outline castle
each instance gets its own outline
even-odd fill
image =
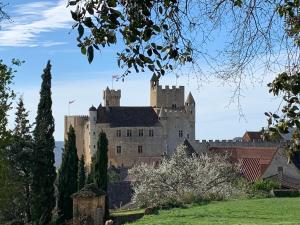
[[[99,104],[98,108],[93,106],[89,108],[89,116],[65,116],[64,133],[65,140],[70,124],[74,127],[76,135],[76,144],[79,157],[85,155],[86,164],[90,165],[92,157],[96,150],[98,135],[102,130],[106,133],[108,140],[108,157],[110,166],[123,167],[130,167],[135,164],[140,162],[149,163],[159,163],[163,155],[168,154],[172,154],[178,145],[183,143],[186,138],[192,145],[196,144],[195,139],[195,100],[190,92],[185,100],[184,91],[184,86],[162,87],[157,80],[150,80],[150,106],[137,107],[135,106],[120,106],[121,90],[112,90],[107,87],[103,92],[103,101],[104,105]]]

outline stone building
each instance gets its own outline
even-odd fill
[[[158,81],[151,80],[150,85],[150,106],[120,106],[121,90],[111,90],[107,87],[103,92],[103,106],[100,102],[97,108],[93,106],[89,108],[89,115],[83,116],[65,116],[65,139],[67,136],[67,132],[70,125],[74,127],[76,135],[76,143],[79,157],[83,154],[88,165],[91,163],[91,157],[95,153],[99,134],[102,130],[106,133],[108,140],[108,149],[109,165],[119,167],[130,167],[135,164],[140,162],[151,163],[159,163],[163,154],[172,154],[178,145],[186,139],[193,145],[195,142],[195,100],[190,92],[185,100],[184,91],[184,86],[161,87]]]

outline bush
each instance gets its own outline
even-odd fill
[[[162,162],[159,166],[143,164],[136,166],[129,170],[129,174],[133,181],[132,184],[134,192],[132,201],[141,207],[162,206],[179,206],[185,203],[189,203],[207,200],[216,200],[228,198],[237,190],[234,184],[239,177],[239,166],[229,163],[227,156],[202,154],[199,155],[187,156],[185,146],[180,146],[174,154],[169,158],[164,158]]]
[[[258,180],[256,181],[252,184],[252,187],[255,192],[256,191],[270,192],[271,190],[280,188],[280,185],[276,182],[269,180]]]

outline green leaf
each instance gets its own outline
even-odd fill
[[[81,48],[81,52],[83,55],[87,55],[86,54],[87,50],[86,52],[86,48],[87,47],[83,46]]]
[[[79,37],[78,37],[80,40],[83,35],[84,33],[84,28],[81,23],[80,25],[79,23],[78,30]]]
[[[91,63],[93,61],[94,57],[94,50],[93,46],[89,46],[87,50],[87,52],[88,62]]]

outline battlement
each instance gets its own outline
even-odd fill
[[[88,115],[70,115],[72,116],[65,115],[65,118],[76,118],[74,117],[79,118],[88,119],[89,118]]]
[[[158,89],[163,90],[177,90],[184,91],[184,86],[177,86],[173,85],[171,86],[167,85],[163,86],[162,85],[158,85]]]

